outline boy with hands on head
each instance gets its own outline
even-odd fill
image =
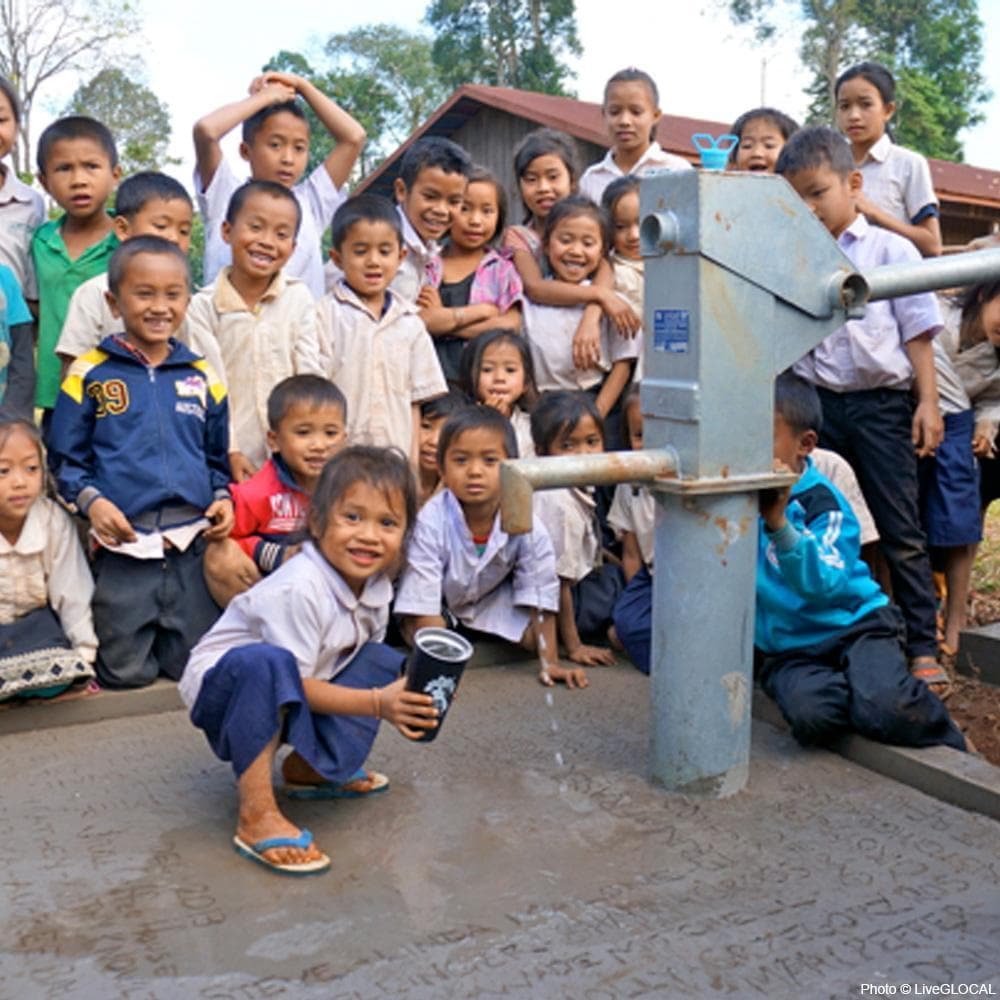
[[[72,363],[53,413],[49,438],[49,460],[61,497],[88,518],[96,545],[93,614],[99,645],[97,670],[100,683],[114,688],[150,685],[161,672],[178,680],[192,646],[220,613],[205,586],[202,561],[206,542],[227,536],[233,524],[233,507],[228,491],[228,417],[225,391],[209,364],[174,339],[190,297],[187,258],[175,243],[146,235],[129,240],[117,249],[108,268],[109,300],[124,329]]]
[[[325,292],[320,239],[330,217],[347,196],[344,187],[367,136],[358,122],[306,79],[290,73],[266,72],[252,81],[246,98],[225,106],[200,119],[193,128],[196,157],[195,190],[205,222],[205,249],[204,276],[207,284],[231,258],[220,231],[232,194],[243,183],[224,159],[219,141],[242,122],[241,157],[249,163],[251,179],[272,181],[292,190],[301,207],[302,225],[288,268],[289,275],[302,279],[316,298]],[[309,156],[309,126],[297,96],[307,103],[337,143],[323,163],[301,182]]]

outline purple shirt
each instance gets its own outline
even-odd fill
[[[836,392],[852,392],[878,388],[909,389],[913,380],[913,372],[904,344],[922,334],[935,334],[942,328],[937,298],[931,292],[912,295],[868,303],[862,320],[850,320],[831,334],[794,365],[795,372],[814,384]],[[865,273],[879,266],[921,260],[921,256],[910,241],[890,231],[869,224],[860,213],[838,239],[838,244],[859,271]]]

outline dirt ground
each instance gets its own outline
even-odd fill
[[[954,672],[954,659],[946,657],[942,659],[954,679],[955,685],[947,703],[955,721],[983,756],[994,764],[1000,766],[1000,688]],[[969,614],[969,626],[980,626],[1000,621],[1000,505],[995,504],[988,515],[984,527],[984,539],[977,557],[973,575]]]

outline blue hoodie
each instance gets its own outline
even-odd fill
[[[110,335],[95,349],[77,359],[70,368],[55,405],[48,437],[49,463],[63,499],[85,512],[98,496],[110,500],[129,518],[170,505],[189,505],[203,512],[215,499],[228,498],[228,408],[226,392],[210,365],[183,345],[173,341],[171,354],[155,368],[148,365]]]
[[[808,457],[805,469],[792,490],[786,513],[788,523],[781,531],[771,534],[761,522],[758,554],[755,645],[765,653],[774,654],[822,643],[843,631],[874,610],[888,603],[888,599],[874,580],[860,555],[860,533],[857,519],[845,498],[815,467]]]

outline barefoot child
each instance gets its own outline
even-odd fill
[[[94,584],[70,516],[54,502],[43,496],[44,470],[41,441],[32,422],[0,415],[0,651],[0,699],[35,697],[48,698],[65,692],[72,684],[92,679],[97,647],[90,607]]]
[[[610,649],[588,644],[591,640],[608,640],[612,611],[624,585],[621,567],[604,562],[596,502],[590,490],[561,488],[537,492],[534,498],[535,512],[549,534],[555,550],[560,587],[558,619],[559,634],[567,655],[573,662],[589,666],[613,664],[615,656]],[[584,392],[559,391],[542,394],[532,412],[531,422],[537,455],[584,455],[604,452],[604,427],[602,418],[591,396]]]
[[[558,664],[555,613],[559,605],[559,589],[551,540],[537,518],[530,534],[510,536],[499,526],[500,462],[517,456],[516,442],[509,421],[492,408],[470,406],[450,416],[442,430],[439,445],[439,463],[445,488],[427,503],[419,515],[407,567],[400,583],[394,609],[402,618],[402,632],[410,643],[417,629],[428,626],[445,626],[447,613],[459,626],[518,644],[539,654],[539,678],[545,685],[563,681],[570,687],[583,687],[588,683],[583,669],[567,669]]]
[[[458,383],[461,354],[465,344],[490,329],[520,330],[522,284],[509,252],[501,254],[495,247],[506,226],[507,198],[499,180],[484,168],[474,167],[470,173],[462,204],[452,223],[448,240],[441,254],[442,274],[439,286],[424,285],[418,297],[421,317],[433,337],[442,369],[450,385]]]
[[[278,383],[268,396],[268,445],[272,456],[252,478],[229,486],[234,505],[234,523],[230,537],[209,544],[205,556],[205,579],[216,603],[225,608],[232,598],[268,575],[301,550],[310,500],[325,463],[346,444],[346,403],[340,390],[329,380],[313,375],[294,375]]]
[[[490,330],[468,345],[462,357],[462,386],[467,396],[480,404],[496,409],[509,419],[514,429],[520,458],[533,457],[535,453],[530,424],[530,411],[537,397],[531,353],[525,337],[506,330]]]
[[[202,729],[218,758],[231,762],[237,779],[239,810],[234,847],[239,853],[278,873],[289,875],[315,874],[330,868],[330,858],[316,847],[308,830],[299,829],[280,812],[274,794],[272,767],[279,744],[286,741],[294,749],[281,768],[290,797],[317,799],[350,798],[386,790],[388,778],[363,768],[383,718],[412,740],[437,724],[431,696],[404,690],[403,655],[382,644],[393,590],[389,574],[403,555],[416,510],[415,483],[405,458],[394,450],[359,446],[346,448],[327,464],[315,490],[309,515],[309,538],[301,554],[235,600],[192,653],[179,689],[195,725]]]

